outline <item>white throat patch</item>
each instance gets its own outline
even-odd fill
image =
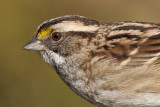
[[[41,52],[42,55],[44,59],[47,63],[51,64],[52,60],[53,61],[58,65],[64,64],[66,62],[64,57],[59,55],[59,54],[56,53],[52,51],[48,50],[47,49],[45,54],[45,52]]]
[[[52,51],[48,51],[48,52],[52,58],[51,59],[55,61],[56,64],[64,64],[65,62],[65,58],[56,53]]]
[[[80,31],[84,32],[82,31],[87,32],[93,32],[99,29],[100,28],[96,25],[92,25],[86,26],[81,22],[69,21],[64,21],[55,25],[51,26],[52,27],[56,30],[63,32],[74,31],[80,32]]]
[[[51,55],[53,58],[51,59],[55,60],[55,63],[60,64],[64,64],[65,62],[65,58],[56,53],[52,52]]]

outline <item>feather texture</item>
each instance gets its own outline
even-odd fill
[[[117,61],[120,62],[120,65],[133,66],[133,67],[142,65],[147,64],[153,63],[154,61],[158,60],[160,53],[160,30],[159,25],[144,23],[129,22],[127,23],[122,23],[121,25],[117,26],[113,26],[111,30],[107,36],[106,37],[106,48],[107,46],[106,51],[110,53],[113,58],[116,58]]]

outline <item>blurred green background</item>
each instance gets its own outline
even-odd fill
[[[0,107],[94,107],[94,106],[78,96],[70,90],[58,76],[54,70],[45,63],[37,52],[25,51],[20,49],[33,37],[35,31],[39,24],[48,19],[53,18],[64,15],[80,15],[88,17],[105,22],[124,21],[138,21],[153,22],[160,23],[160,0],[7,0],[0,0],[0,37],[0,73]]]

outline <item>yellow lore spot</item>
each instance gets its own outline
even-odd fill
[[[42,38],[50,34],[51,34],[51,33],[53,30],[53,28],[48,28],[46,27],[42,29],[38,34],[38,39]]]

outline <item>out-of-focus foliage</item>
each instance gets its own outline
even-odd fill
[[[72,92],[62,81],[58,76],[55,71],[44,62],[38,53],[34,52],[27,51],[21,50],[24,44],[28,42],[33,36],[36,29],[39,24],[45,20],[59,16],[66,15],[81,15],[105,22],[120,21],[131,20],[153,22],[160,22],[160,0],[33,0],[1,0],[0,5],[0,107],[95,107]]]

